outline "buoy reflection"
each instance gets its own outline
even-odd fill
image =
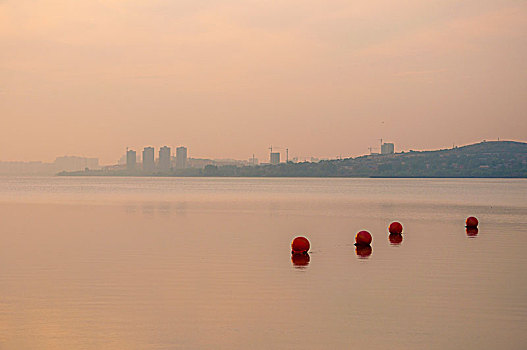
[[[356,247],[355,251],[358,258],[363,259],[367,259],[372,253],[372,247],[370,246],[356,246]]]
[[[309,266],[310,258],[309,254],[305,253],[301,253],[299,254],[292,254],[291,259],[291,260],[293,264],[296,268],[303,268],[307,267],[308,264]]]
[[[403,238],[402,234],[390,234],[389,236],[389,240],[391,245],[400,245],[403,239]]]
[[[466,231],[467,236],[472,237],[476,237],[478,235],[478,231],[479,232],[477,227],[468,227],[467,226]]]

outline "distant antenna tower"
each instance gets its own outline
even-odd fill
[[[286,163],[288,163],[288,148],[286,148]]]

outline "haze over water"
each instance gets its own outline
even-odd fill
[[[527,180],[440,179],[385,179],[71,178],[47,178],[0,178],[0,349],[345,349],[363,347],[374,349],[523,349],[527,342]],[[296,265],[291,261],[290,242],[297,235],[306,235],[312,243],[309,264]],[[353,237],[362,228],[373,234],[372,254],[366,257],[356,256]],[[404,224],[403,241],[397,245],[388,241],[387,225],[396,219]],[[481,219],[477,236],[467,236],[463,220],[472,214]]]

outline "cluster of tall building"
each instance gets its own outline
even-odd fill
[[[224,166],[225,165],[248,166],[259,165],[258,161],[254,156],[247,161],[243,161],[228,159],[188,159],[188,149],[182,146],[176,148],[175,155],[172,155],[172,151],[170,147],[166,146],[160,147],[157,159],[154,147],[144,147],[140,160],[141,164],[138,164],[136,151],[127,149],[126,156],[119,161],[119,164],[123,164],[126,160],[126,168],[130,171],[136,171],[141,170],[146,173],[152,173],[157,172],[166,173],[175,170],[179,170],[187,168],[203,168],[208,165]],[[379,153],[371,152],[375,148],[370,147],[371,154],[393,154],[395,150],[394,143],[384,143],[380,138],[381,141]],[[261,163],[266,164],[276,165],[281,163],[281,153],[276,151],[276,148],[270,147],[269,159],[269,163]],[[317,162],[321,160],[317,158],[312,157],[309,159],[304,159],[304,161]],[[286,163],[289,163],[289,151],[286,147]],[[299,161],[299,157],[294,157],[291,161],[295,163]]]
[[[142,152],[142,170],[146,172],[155,172],[153,171],[167,172],[173,169],[183,169],[187,167],[188,153],[186,147],[177,147],[175,157],[172,156],[171,152],[171,148],[167,146],[164,146],[159,149],[157,161],[155,158],[155,151],[154,147],[145,147]],[[126,155],[126,166],[128,170],[137,170],[137,155],[135,150],[127,150]]]

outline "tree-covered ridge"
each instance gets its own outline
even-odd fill
[[[385,155],[370,155],[340,160],[332,160],[315,163],[285,163],[277,165],[248,166],[244,167],[226,166],[222,167],[208,166],[200,172],[200,176],[249,176],[304,177],[527,177],[527,143],[507,141],[496,141],[492,142],[485,142],[457,148],[433,151],[410,152]]]

